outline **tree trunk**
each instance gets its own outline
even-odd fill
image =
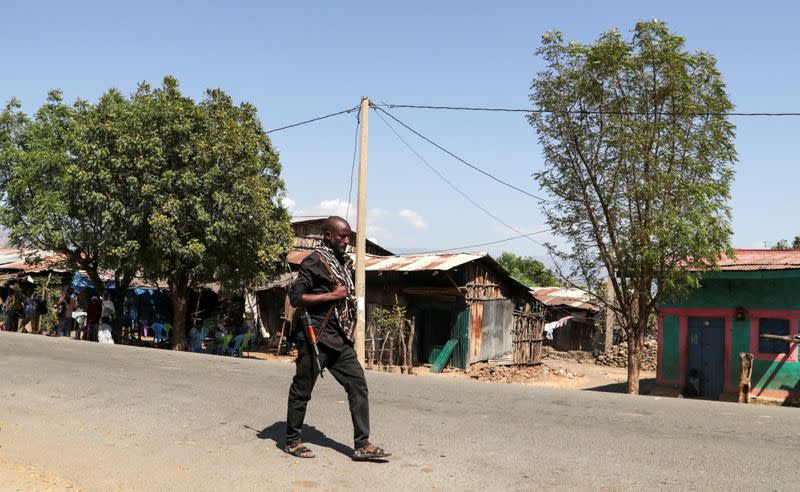
[[[388,343],[389,337],[388,331],[384,329],[383,331],[383,335],[384,337],[381,346],[380,352],[378,356],[378,360],[380,361],[380,364],[385,365],[384,357],[386,344]]]
[[[404,331],[404,324],[401,318],[398,327],[399,345],[400,357],[397,358],[402,362],[401,373],[406,373],[408,369],[408,363],[406,343]]]
[[[641,364],[641,358],[643,350],[643,345],[644,331],[639,331],[629,330],[627,338],[628,352],[628,382],[627,394],[639,394],[639,384]]]
[[[173,316],[173,326],[172,349],[182,351],[187,349],[186,340],[187,335],[186,322],[188,311],[188,306],[191,290],[180,274],[175,276],[177,278],[169,279],[169,285]]]
[[[375,364],[376,342],[376,338],[374,320],[369,324],[369,333],[371,342],[369,354],[367,362],[367,367],[370,368]]]
[[[739,354],[740,362],[739,383],[738,388],[738,403],[750,403],[750,395],[752,371],[752,363],[754,358],[753,354],[742,352]]]
[[[389,361],[388,365],[390,366],[394,366],[395,365],[394,340],[394,335],[390,330],[389,333]]]
[[[413,358],[413,352],[415,332],[415,324],[413,318],[409,323],[409,334],[407,342],[407,357],[409,362],[408,367],[407,374],[413,374],[414,361]]]
[[[115,314],[112,329],[112,337],[115,343],[120,343],[122,339],[122,327],[125,315],[125,302],[127,295],[130,282],[125,283],[120,283],[114,293],[111,299],[114,305]]]

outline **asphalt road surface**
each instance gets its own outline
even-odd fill
[[[352,429],[344,391],[329,375],[318,384],[309,407],[305,439],[318,458],[304,461],[281,452],[287,392],[293,369],[293,364],[91,343],[65,339],[0,332],[0,490],[67,487],[88,490],[394,490],[677,489],[754,490],[797,489],[797,456],[800,451],[800,409],[647,397],[368,372],[373,442],[395,453],[388,463],[352,463]]]

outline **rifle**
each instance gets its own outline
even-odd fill
[[[315,331],[310,317],[307,311],[304,310],[304,317],[306,328],[306,335],[308,343],[311,345],[318,372],[321,379],[323,376],[323,369],[321,365],[319,351]]]

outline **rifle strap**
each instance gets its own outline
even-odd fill
[[[335,307],[335,305],[330,307],[323,321],[317,334],[317,339],[320,339],[321,336],[327,326]]]
[[[329,264],[321,254],[318,254],[320,261],[327,270],[330,275],[332,280],[334,284],[338,285],[337,278],[332,268]]]

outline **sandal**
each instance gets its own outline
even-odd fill
[[[370,444],[355,450],[352,456],[352,461],[362,461],[381,460],[389,457],[393,454],[387,452],[381,448]]]
[[[303,458],[315,458],[315,454],[311,450],[301,443],[292,443],[294,444],[287,443],[284,447],[284,451],[289,454],[296,457]]]

